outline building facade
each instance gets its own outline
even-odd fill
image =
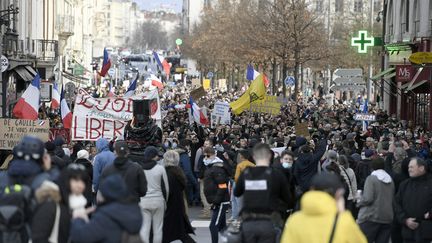
[[[418,52],[431,52],[432,20],[432,1],[428,0],[386,0],[384,16],[385,18],[385,43],[386,53],[384,65],[385,69],[378,78],[382,78],[385,109],[391,114],[396,114],[398,118],[402,119],[427,129],[432,129],[432,121],[431,117],[432,113],[431,99],[432,89],[432,69],[429,64],[421,65],[412,64],[409,59],[412,54]]]

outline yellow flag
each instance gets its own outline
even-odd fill
[[[250,104],[258,100],[264,99],[266,94],[266,88],[264,83],[263,74],[260,74],[251,84],[244,94],[238,99],[235,101],[230,103],[230,107],[231,107],[233,113],[237,115],[241,114],[244,111],[250,108]]]

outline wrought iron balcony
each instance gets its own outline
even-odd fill
[[[74,31],[74,17],[70,15],[57,15],[56,17],[56,21],[55,28],[59,35],[69,35],[67,36],[73,35]]]
[[[33,50],[33,53],[39,61],[56,61],[58,56],[58,41],[54,40],[32,40],[31,50]]]

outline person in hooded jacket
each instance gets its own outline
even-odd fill
[[[212,214],[211,221],[209,227],[211,233],[212,243],[218,243],[218,233],[226,227],[226,212],[228,209],[230,202],[229,194],[228,189],[229,177],[230,173],[224,166],[224,162],[220,158],[216,156],[216,152],[214,148],[206,147],[204,150],[204,165],[208,167],[205,172],[204,181],[204,193],[207,200],[211,205]]]
[[[93,164],[93,188],[94,192],[98,192],[99,178],[101,174],[104,169],[104,168],[112,164],[115,158],[115,157],[114,153],[110,151],[109,146],[109,142],[107,139],[103,138],[99,138],[96,142],[96,147],[99,153],[95,156]]]
[[[139,206],[135,203],[124,202],[124,200],[128,195],[127,187],[122,177],[118,174],[113,174],[101,180],[99,190],[100,192],[97,197],[98,205],[89,221],[87,214],[92,210],[87,210],[86,212],[78,211],[73,215],[70,231],[70,238],[72,242],[83,242],[90,243],[94,242],[115,243],[121,242],[122,236],[126,233],[130,235],[138,235],[142,224],[142,217]]]
[[[183,170],[186,176],[187,180],[187,197],[189,205],[198,204],[199,202],[199,186],[198,182],[193,173],[191,160],[189,154],[190,147],[191,142],[186,139],[184,139],[180,141],[180,145],[176,151],[180,154],[180,166]]]
[[[67,242],[69,237],[70,217],[71,217],[67,205],[63,204],[59,186],[51,181],[44,181],[40,187],[35,192],[35,197],[37,204],[32,217],[31,229],[32,235],[32,243]]]
[[[141,237],[145,243],[149,243],[150,231],[152,227],[153,230],[153,243],[162,243],[163,232],[164,212],[166,208],[166,201],[168,200],[169,190],[169,185],[167,175],[164,167],[156,163],[158,162],[163,155],[161,153],[156,147],[150,146],[144,150],[144,161],[140,163],[142,168],[144,171],[147,182],[147,192],[143,198],[142,196],[139,204],[143,215],[143,223],[140,232]]]
[[[163,243],[168,243],[176,240],[180,240],[184,243],[194,243],[195,241],[188,235],[194,233],[193,229],[187,215],[184,200],[184,191],[186,187],[186,178],[182,170],[179,166],[179,154],[175,151],[172,150],[165,153],[163,157],[169,185],[169,194],[164,218],[163,229]]]
[[[371,167],[373,171],[370,176],[367,177],[363,193],[357,204],[360,208],[357,222],[359,223],[360,227],[367,238],[369,242],[384,243],[388,243],[390,238],[393,218],[393,207],[394,185],[392,178],[384,169],[385,161],[381,158],[377,158],[371,161]]]
[[[106,167],[102,172],[101,179],[115,173],[119,173],[125,181],[130,194],[128,198],[131,202],[139,203],[140,198],[145,196],[147,191],[147,181],[144,172],[139,164],[135,162],[130,161],[128,157],[129,153],[128,144],[124,141],[118,141],[114,143],[115,152],[117,156],[114,160],[113,164]]]
[[[61,170],[67,166],[66,162],[55,154],[56,147],[54,143],[49,141],[45,143],[45,148],[46,148],[48,153],[51,157],[51,159],[53,167],[55,167],[59,170]]]
[[[299,186],[299,189],[303,192],[307,191],[309,187],[309,184],[313,176],[318,173],[318,166],[321,158],[324,154],[326,150],[327,145],[327,141],[323,138],[319,143],[313,152],[309,145],[304,145],[299,149],[299,153],[297,158],[294,164],[293,170],[295,179]]]
[[[293,214],[287,221],[281,239],[280,243],[321,243],[325,242],[340,243],[368,243],[365,237],[349,211],[345,211],[343,194],[344,190],[339,175],[324,172],[313,177],[310,184],[312,189],[305,193],[301,200],[301,210]]]
[[[56,147],[55,152],[56,155],[63,160],[66,165],[71,163],[72,161],[70,157],[65,153],[63,146],[65,143],[65,142],[64,138],[60,137],[61,136],[55,138],[54,142],[53,142]]]

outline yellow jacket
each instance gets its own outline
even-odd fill
[[[328,243],[329,241],[337,210],[335,199],[327,193],[319,191],[312,191],[305,193],[301,200],[301,210],[290,217],[287,222],[282,236],[281,243]],[[333,243],[367,243],[367,240],[352,216],[350,212],[346,211],[347,212],[340,213],[334,234]]]
[[[253,167],[256,165],[251,162],[247,160],[245,160],[238,164],[237,165],[235,173],[235,177],[234,178],[236,183],[240,175],[246,168],[251,166]]]

